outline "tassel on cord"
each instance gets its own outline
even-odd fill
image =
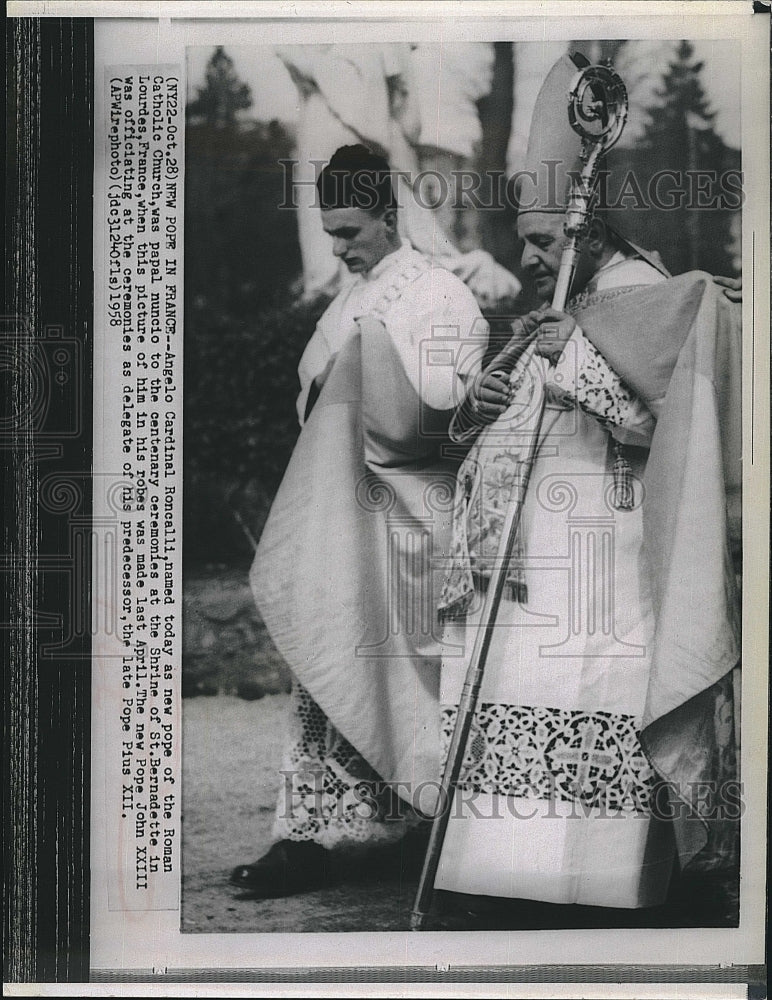
[[[615,458],[613,466],[613,506],[619,510],[632,510],[634,505],[634,497],[632,479],[632,469],[626,457],[624,446],[619,442],[615,442]]]

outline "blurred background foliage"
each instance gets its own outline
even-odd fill
[[[295,211],[279,208],[284,195],[284,175],[279,160],[293,156],[295,137],[287,123],[250,119],[250,88],[239,79],[227,52],[218,47],[207,66],[206,81],[187,108],[186,154],[185,283],[184,553],[186,573],[248,565],[298,433],[295,405],[298,361],[326,301],[301,301],[301,265]],[[655,170],[740,169],[740,152],[726,146],[714,128],[714,118],[700,81],[702,68],[689,43],[682,41],[661,80],[640,142],[620,152],[621,166],[634,168],[644,187]],[[696,267],[715,273],[738,274],[739,213],[678,209],[668,212],[640,212],[639,244],[658,251],[674,274]],[[480,170],[503,170],[512,111],[511,42],[498,42],[491,93],[478,103],[483,135],[476,164]],[[519,250],[514,232],[514,211],[484,213],[480,223],[481,242],[506,268],[518,273]],[[604,42],[603,56],[614,61],[626,43]]]

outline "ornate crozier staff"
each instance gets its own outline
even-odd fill
[[[452,797],[458,782],[500,603],[506,580],[506,571],[513,551],[531,471],[538,450],[546,396],[542,391],[539,412],[520,475],[516,480],[502,528],[501,542],[494,562],[470,661],[463,687],[442,781],[438,813],[434,818],[410,923],[411,930],[421,930],[431,906],[435,880],[448,823]],[[564,225],[568,242],[563,251],[552,304],[553,310],[564,311],[582,244],[588,233],[595,202],[595,182],[602,157],[617,141],[624,127],[627,114],[627,93],[623,82],[616,72],[604,65],[587,65],[575,75],[568,93],[568,116],[571,127],[582,139],[581,161],[583,165],[578,183],[574,177]],[[519,360],[517,367],[522,371],[534,359],[535,339]]]

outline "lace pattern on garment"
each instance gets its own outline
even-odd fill
[[[639,743],[636,717],[605,712],[585,712],[544,707],[517,706],[500,703],[484,703],[478,706],[472,726],[458,787],[482,793],[568,801],[613,812],[649,814],[651,810],[651,795],[655,777]],[[442,706],[441,728],[442,754],[446,759],[457,711],[456,706]]]
[[[576,402],[584,412],[598,420],[607,428],[623,426],[631,417],[635,411],[637,402],[636,398],[598,350],[589,340],[585,340],[585,357],[578,371],[575,390],[572,394]]]
[[[289,736],[282,767],[283,782],[279,793],[273,832],[275,838],[296,841],[313,841],[326,848],[358,844],[387,844],[397,842],[418,819],[333,725],[305,688],[294,682],[290,701]]]
[[[373,315],[385,322],[386,315],[391,308],[401,297],[406,288],[410,285],[429,269],[429,263],[423,256],[406,262],[396,272],[385,289],[370,310],[369,314]]]
[[[573,297],[567,305],[566,312],[575,316],[579,311],[623,297],[633,292],[640,291],[643,286],[638,284],[622,285],[616,287],[599,290],[586,290]]]

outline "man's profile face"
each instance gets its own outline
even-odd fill
[[[560,267],[561,255],[567,241],[563,230],[564,222],[564,214],[540,213],[528,212],[517,219],[517,233],[523,244],[521,266],[534,283],[538,296],[545,301],[551,301]]]
[[[394,211],[388,210],[381,214],[377,214],[358,207],[344,207],[321,210],[323,229],[333,238],[333,255],[342,259],[349,271],[353,273],[367,273],[385,256],[394,250],[394,240],[396,233],[396,219]]]
[[[560,267],[562,252],[568,241],[564,231],[564,213],[550,213],[528,212],[517,219],[517,233],[523,244],[521,267],[533,280],[537,294],[545,302],[552,302]],[[581,251],[578,258],[570,293],[575,294],[582,290],[597,268],[597,263],[585,251]]]

